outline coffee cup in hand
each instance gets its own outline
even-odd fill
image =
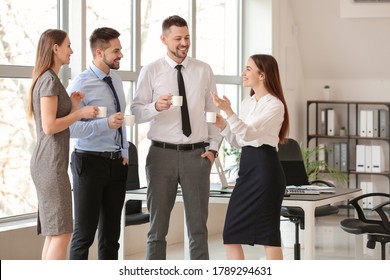
[[[98,113],[96,117],[101,118],[106,117],[107,115],[107,107],[99,106],[98,107]]]
[[[183,97],[181,96],[172,96],[172,100],[171,101],[173,106],[182,106],[183,101]]]
[[[206,112],[206,122],[209,123],[216,123],[216,113],[214,112]]]
[[[135,122],[135,115],[125,115],[124,117],[125,121],[125,125],[128,126],[134,126]]]

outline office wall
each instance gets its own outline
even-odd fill
[[[306,132],[306,100],[324,100],[323,85],[330,85],[334,100],[373,101],[388,101],[390,89],[390,52],[390,36],[388,30],[390,23],[390,14],[376,18],[373,14],[364,14],[348,18],[343,15],[340,6],[345,0],[277,0],[277,8],[272,12],[277,14],[278,18],[275,22],[273,35],[278,37],[273,40],[278,44],[272,48],[279,59],[286,97],[291,111],[292,121],[291,134],[301,142],[305,142],[304,136]],[[379,4],[370,4],[371,8]]]
[[[44,239],[40,236],[37,235],[37,231],[35,226],[30,226],[12,230],[0,231],[0,260],[36,260],[41,258],[41,253],[43,245]]]
[[[304,139],[305,128],[303,120],[305,115],[301,105],[304,101],[304,81],[301,62],[301,58],[297,38],[297,34],[294,28],[294,21],[292,11],[291,1],[287,0],[246,0],[244,4],[243,29],[245,31],[243,35],[243,46],[242,55],[243,65],[245,65],[249,56],[256,53],[262,53],[271,54],[277,59],[286,100],[289,110],[290,120],[290,137],[295,138],[301,143]],[[244,90],[244,94],[247,94],[248,90]]]

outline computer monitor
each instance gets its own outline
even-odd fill
[[[215,164],[217,171],[217,172],[219,179],[220,182],[216,183],[211,183],[210,186],[210,191],[219,192],[231,192],[233,189],[233,187],[228,184],[226,176],[224,170],[220,161],[219,158],[215,158],[214,164]]]
[[[289,186],[293,185],[296,186],[309,185],[308,177],[306,171],[303,161],[281,161],[281,164],[285,174],[286,181],[286,185]]]

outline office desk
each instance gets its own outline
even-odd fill
[[[285,197],[282,204],[284,206],[295,206],[300,207],[304,210],[305,216],[305,229],[303,232],[303,237],[305,241],[305,248],[303,254],[303,259],[310,260],[315,259],[315,208],[319,206],[345,201],[356,197],[362,194],[361,189],[348,189],[340,188],[333,194],[307,195],[292,195],[289,197]],[[130,191],[126,192],[125,204],[127,200],[146,200],[146,188]],[[223,194],[210,192],[210,199],[209,203],[226,204],[229,202],[230,194]],[[122,228],[120,240],[120,246],[119,257],[124,257],[124,214],[122,220]],[[187,231],[185,227],[184,232],[184,255],[186,259],[189,259],[189,252]],[[182,196],[179,193],[176,198],[176,202],[183,202]],[[184,220],[184,228],[186,224]]]
[[[304,215],[305,229],[303,232],[303,237],[305,244],[305,248],[303,252],[303,259],[310,260],[315,259],[315,208],[321,206],[329,204],[336,203],[344,201],[355,198],[362,194],[362,190],[358,189],[350,189],[338,188],[334,194],[306,195],[292,195],[289,197],[285,197],[282,204],[284,206],[295,206],[300,207],[304,210],[305,216]]]

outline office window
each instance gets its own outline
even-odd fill
[[[0,85],[1,89],[0,98],[0,165],[0,218],[12,215],[18,215],[37,211],[36,192],[30,176],[30,160],[35,141],[35,128],[33,124],[27,121],[26,112],[27,93],[31,83],[31,79],[22,79],[0,78]]]
[[[134,93],[135,87],[135,83],[131,81],[123,81],[124,93],[125,93],[126,103],[125,114],[131,114],[130,106],[131,106],[132,101]],[[133,139],[134,127],[126,126],[126,130],[127,136],[128,141],[134,142],[133,141]]]
[[[240,40],[239,39],[239,6],[237,1],[223,0],[201,0],[197,2],[196,29],[196,57],[201,60],[208,62],[216,75],[235,75],[239,74],[238,67],[239,52],[238,54]]]
[[[238,85],[237,85],[217,84],[217,91],[219,96],[221,97],[224,95],[230,100],[232,108],[237,113],[239,113],[239,108],[241,101],[241,89],[240,91],[241,86],[239,85]],[[223,111],[221,114],[223,115]]]
[[[162,33],[162,29],[161,26],[164,19],[172,15],[178,15],[184,18],[190,26],[189,17],[190,12],[189,7],[190,1],[180,0],[150,0],[146,1],[141,1],[141,65],[147,64],[166,54],[166,46],[161,42],[160,37]]]
[[[15,1],[0,0],[0,64],[10,67],[0,73],[0,191],[0,218],[29,213],[37,211],[37,202],[35,189],[30,176],[30,162],[31,154],[35,140],[35,129],[32,123],[27,120],[26,111],[27,93],[30,87],[32,66],[35,62],[36,47],[41,33],[48,28],[57,28],[57,1],[49,0],[43,0],[39,2],[39,14],[37,10],[37,4],[33,1],[13,0]]]
[[[1,136],[0,141],[0,218],[38,211],[35,188],[30,176],[30,163],[31,153],[34,147],[36,134],[33,123],[27,121],[25,109],[28,90],[30,86],[32,67],[35,61],[35,50],[40,35],[45,29],[71,25],[71,30],[85,28],[86,38],[80,39],[86,43],[86,55],[82,59],[87,65],[91,63],[92,57],[89,47],[89,36],[95,27],[110,26],[120,31],[124,57],[121,62],[121,69],[117,72],[123,79],[127,103],[126,112],[129,112],[136,84],[139,69],[133,68],[136,60],[142,66],[166,54],[166,49],[160,40],[162,20],[171,15],[177,14],[186,19],[189,25],[192,44],[189,55],[209,63],[216,74],[218,92],[226,94],[232,102],[235,112],[239,109],[241,86],[238,77],[241,71],[239,64],[240,31],[239,26],[241,0],[138,0],[117,0],[114,6],[100,0],[85,0],[86,6],[85,17],[87,26],[72,26],[73,9],[81,8],[82,1],[70,1],[40,0],[38,10],[35,2],[20,0],[0,0],[0,132]],[[146,137],[149,123],[127,128],[129,139],[138,145],[140,167],[141,185],[146,186],[145,161],[150,144]],[[134,26],[138,19],[140,28],[140,42],[135,42]],[[79,38],[70,33],[73,47],[79,45]],[[69,4],[69,19],[66,9],[58,9],[59,2],[62,6]],[[135,6],[138,2],[140,14],[134,15]],[[85,69],[67,69],[75,73]],[[75,52],[81,52],[75,48]]]
[[[237,159],[233,151],[236,151],[236,149],[231,147],[229,143],[224,140],[221,145],[220,152],[220,160],[222,164],[225,171],[225,175],[229,183],[235,182],[238,172]],[[217,88],[218,94],[221,98],[224,95],[231,101],[231,106],[236,113],[239,114],[242,96],[241,85],[237,85],[217,84]],[[216,173],[215,166],[213,166],[213,172]],[[221,112],[222,116],[226,117],[225,113]],[[226,150],[227,154],[224,154]],[[230,156],[226,155],[230,154]]]
[[[121,65],[120,70],[124,71],[129,71],[134,70],[132,66],[133,64],[133,52],[132,54],[133,46],[133,22],[132,1],[126,0],[115,0],[115,3],[111,4],[106,1],[87,0],[86,19],[86,38],[87,42],[86,45],[86,63],[87,67],[91,63],[92,59],[89,42],[89,37],[94,29],[101,27],[110,27],[116,29],[121,34],[120,39],[122,47],[122,52],[124,56],[121,60]]]
[[[36,45],[40,35],[43,31],[49,28],[56,28],[57,24],[57,1],[49,0],[45,0],[39,1],[39,12],[37,12],[37,3],[33,1],[16,0],[10,1],[4,0],[0,0],[0,64],[7,65],[25,65],[34,66],[35,58]]]

